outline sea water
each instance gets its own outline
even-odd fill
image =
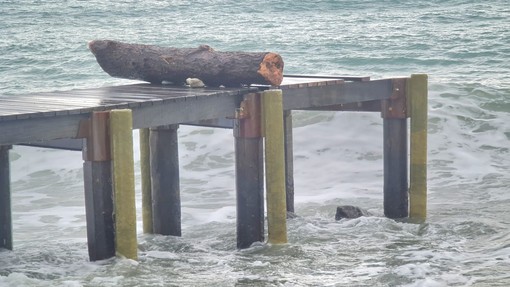
[[[338,0],[298,1],[190,0],[160,1],[0,0],[0,94],[4,97],[43,91],[65,90],[125,84],[133,81],[112,78],[102,71],[87,48],[87,42],[94,39],[113,39],[128,42],[177,47],[195,47],[204,43],[222,51],[272,51],[283,55],[286,73],[370,76],[374,79],[424,73],[429,74],[428,219],[422,225],[385,219],[382,208],[382,121],[378,113],[294,112],[294,168],[297,218],[288,221],[289,243],[284,245],[256,244],[247,250],[236,250],[235,220],[234,156],[232,131],[184,126],[179,129],[183,237],[141,234],[138,145],[135,149],[139,253],[138,261],[117,258],[89,263],[87,251],[81,153],[15,146],[11,153],[14,251],[0,251],[0,286],[431,286],[510,286],[510,36],[510,5],[505,0],[485,1],[462,0],[442,1],[389,0],[344,1]],[[344,204],[358,205],[369,210],[374,216],[335,222],[335,206]]]

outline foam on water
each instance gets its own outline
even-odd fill
[[[504,0],[481,3],[466,0],[417,2],[413,1],[261,1],[257,2],[224,0],[206,1],[26,1],[2,1],[0,8],[0,92],[4,96],[35,92],[131,83],[125,80],[113,79],[102,72],[86,47],[87,41],[98,38],[111,38],[125,41],[183,47],[208,44],[220,50],[271,50],[283,55],[286,73],[344,74],[380,77],[404,76],[422,72],[429,74],[429,205],[427,222],[420,224],[384,219],[382,207],[382,120],[377,113],[294,112],[294,163],[297,218],[288,221],[289,244],[280,246],[258,243],[246,250],[236,250],[235,221],[234,155],[232,131],[184,126],[179,129],[183,231],[183,238],[141,234],[139,164],[136,159],[139,262],[118,258],[92,263],[88,262],[83,194],[81,153],[15,146],[11,153],[13,215],[15,252],[0,251],[0,286],[506,286],[510,284],[510,214],[509,171],[510,114],[509,9]],[[343,204],[359,205],[369,210],[374,216],[334,222],[335,207]],[[138,135],[135,131],[135,158],[138,159]]]

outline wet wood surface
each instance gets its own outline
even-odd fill
[[[162,47],[153,45],[133,44],[109,40],[94,40],[89,43],[89,48],[94,55],[102,69],[113,77],[141,80],[159,84],[165,81],[183,85],[187,78],[198,78],[208,86],[220,86],[239,87],[243,84],[263,84],[278,85],[282,82],[284,63],[282,57],[276,53],[266,52],[223,52],[217,51],[207,45],[201,45],[196,48],[182,48]]]
[[[89,117],[90,113],[94,111],[128,108],[133,110],[133,128],[137,129],[172,124],[200,122],[206,120],[231,118],[241,97],[251,92],[274,88],[283,89],[284,110],[303,109],[319,109],[323,107],[386,99],[391,96],[393,84],[391,79],[371,80],[367,77],[320,76],[320,77],[298,75],[291,77],[285,77],[280,86],[275,87],[260,85],[238,88],[191,88],[184,86],[161,85],[142,83],[127,85],[75,90],[15,95],[0,95],[0,144],[33,143],[57,139],[76,137],[80,121]]]

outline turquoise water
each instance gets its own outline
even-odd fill
[[[139,262],[117,259],[88,263],[80,153],[17,147],[12,151],[12,170],[15,252],[0,251],[0,286],[506,286],[510,285],[510,154],[510,9],[505,1],[356,1],[110,1],[0,1],[0,95],[7,96],[35,92],[125,84],[131,81],[111,78],[100,69],[86,45],[92,39],[114,39],[129,42],[191,48],[205,43],[219,50],[272,51],[283,55],[286,73],[337,74],[380,78],[429,73],[429,209],[427,223],[421,224],[396,222],[382,217],[382,122],[379,115],[365,113],[295,112],[295,174],[297,219],[289,221],[289,244],[282,246],[260,244],[242,252],[235,249],[235,204],[232,131],[189,127],[179,128],[183,227],[183,238],[142,235],[139,219]],[[339,222],[334,221],[335,206],[351,203],[369,209],[375,216]]]

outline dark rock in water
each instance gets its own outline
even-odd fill
[[[293,212],[287,211],[287,219],[291,219],[299,217]]]
[[[343,218],[357,218],[363,216],[369,216],[370,214],[365,210],[355,206],[345,205],[341,206],[338,206],[336,211],[335,220],[339,220]]]

